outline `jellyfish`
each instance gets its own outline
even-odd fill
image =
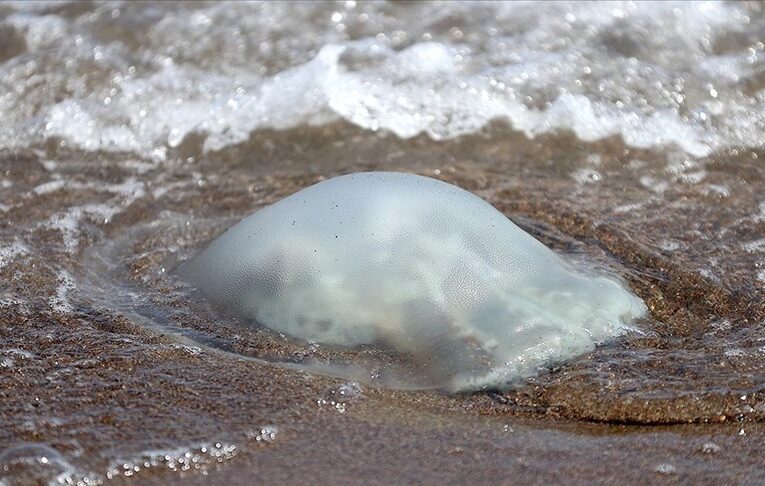
[[[570,359],[594,349],[596,345],[627,331],[648,309],[620,280],[578,267],[543,245],[483,199],[465,190],[433,178],[398,172],[363,172],[332,178],[312,185],[250,215],[211,242],[207,248],[179,268],[179,276],[198,289],[217,308],[248,321],[305,342],[348,348],[379,346],[405,354],[439,387],[454,392],[509,388],[548,365]]]

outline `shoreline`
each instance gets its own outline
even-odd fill
[[[755,234],[761,221],[739,221],[759,195],[749,191],[735,193],[720,206],[695,186],[680,186],[658,198],[649,188],[634,185],[631,159],[644,161],[643,171],[661,171],[663,158],[650,152],[627,151],[616,139],[585,145],[568,135],[529,140],[500,124],[485,133],[452,142],[434,142],[424,138],[403,141],[343,125],[254,134],[249,144],[188,163],[170,161],[138,171],[118,154],[16,154],[2,159],[11,188],[1,230],[7,244],[17,240],[25,249],[0,268],[5,283],[0,321],[0,359],[12,360],[0,375],[0,423],[0,450],[28,442],[49,444],[82,473],[106,474],[118,461],[139,461],[147,451],[188,449],[207,471],[184,476],[162,465],[134,474],[143,483],[216,481],[245,485],[255,474],[274,479],[382,480],[414,481],[418,474],[457,480],[598,482],[618,479],[634,483],[652,479],[745,482],[759,477],[758,458],[763,451],[765,402],[756,379],[765,363],[756,352],[763,311],[763,289],[752,284],[750,266],[759,253],[744,253],[735,246],[743,234]],[[211,240],[228,222],[325,177],[342,172],[382,168],[434,175],[480,195],[558,252],[582,254],[605,268],[616,268],[652,309],[645,335],[618,340],[547,372],[509,393],[449,396],[437,392],[378,390],[362,385],[362,396],[340,407],[321,405],[344,380],[314,376],[178,342],[172,335],[154,332],[88,298],[76,285],[94,268],[88,259],[108,255],[105,282],[127,282],[171,324],[220,341],[242,356],[283,357],[306,350],[217,321],[200,306],[174,292],[160,267]],[[727,180],[732,192],[744,174],[753,185],[763,174],[751,159],[723,156],[704,162],[710,181]],[[686,232],[673,221],[691,214],[700,227],[726,225],[732,232],[725,246],[716,242],[714,257],[729,272],[720,280],[697,271],[709,259],[710,244],[701,231]],[[84,216],[72,237],[54,222],[94,200],[120,208],[107,222]],[[593,157],[599,153],[602,182],[582,185],[570,174]],[[222,463],[194,448],[217,443],[236,446],[236,454]],[[257,441],[260,429],[269,425],[278,429],[274,442]],[[122,246],[112,254],[93,250],[113,241]],[[371,164],[373,153],[406,154]],[[71,186],[47,186],[52,176],[76,183]],[[642,202],[650,208],[624,212],[618,207]],[[698,452],[707,441],[718,446],[717,452]],[[319,463],[330,456],[335,468],[321,469]],[[679,241],[677,249],[665,249],[664,240]],[[332,147],[325,140],[344,140],[343,147]],[[51,170],[44,162],[51,159],[62,161]],[[275,160],[292,161],[276,170]],[[317,163],[305,169],[309,157]]]

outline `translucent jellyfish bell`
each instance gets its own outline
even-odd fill
[[[366,172],[337,177],[313,185],[254,213],[222,234],[207,249],[181,267],[179,275],[200,289],[213,304],[228,312],[293,337],[322,344],[343,346],[384,345],[411,356],[422,370],[441,387],[454,391],[509,387],[518,379],[535,374],[541,365],[568,359],[593,349],[595,344],[620,333],[636,318],[646,314],[645,304],[617,281],[604,276],[593,276],[578,271],[479,197],[450,184],[422,176],[391,172]]]

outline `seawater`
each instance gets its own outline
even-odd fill
[[[619,135],[631,147],[676,146],[692,156],[703,156],[731,146],[760,147],[765,140],[763,116],[763,16],[757,4],[705,2],[605,2],[591,3],[489,2],[399,3],[352,1],[295,5],[279,2],[146,5],[117,2],[97,3],[91,10],[72,4],[11,2],[0,7],[4,37],[8,39],[0,74],[5,91],[0,96],[2,146],[30,146],[54,139],[85,150],[125,151],[160,160],[192,134],[202,136],[204,151],[219,150],[247,139],[253,131],[269,128],[281,129],[342,119],[368,130],[388,130],[405,139],[424,132],[437,141],[476,132],[492,120],[502,119],[529,136],[569,130],[586,142]]]

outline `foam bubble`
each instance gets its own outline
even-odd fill
[[[230,460],[237,455],[238,449],[235,444],[223,442],[205,443],[192,446],[158,450],[148,450],[140,453],[131,459],[115,461],[109,468],[106,474],[107,479],[113,479],[119,477],[130,477],[138,475],[147,470],[168,470],[181,473],[195,471],[204,472],[212,465]]]
[[[600,182],[603,178],[602,174],[596,170],[589,168],[584,168],[576,171],[571,174],[576,181],[581,184],[594,184]]]
[[[25,443],[8,447],[0,453],[0,484],[11,486],[31,484],[66,485],[79,485],[86,486],[99,484],[103,481],[96,474],[83,474],[71,464],[56,450],[46,444],[38,443]]]
[[[705,454],[716,454],[722,450],[722,448],[718,445],[712,442],[706,442],[701,446],[700,451]]]
[[[342,414],[347,411],[349,403],[358,400],[362,395],[362,387],[356,382],[348,382],[329,389],[325,392],[324,397],[317,400],[318,407],[328,407]]]
[[[259,443],[267,444],[276,441],[279,430],[277,426],[271,425],[265,425],[255,431],[250,431],[245,434],[248,439],[252,439]]]
[[[677,473],[677,469],[674,465],[667,463],[662,463],[655,467],[654,471],[662,475],[673,475]]]

